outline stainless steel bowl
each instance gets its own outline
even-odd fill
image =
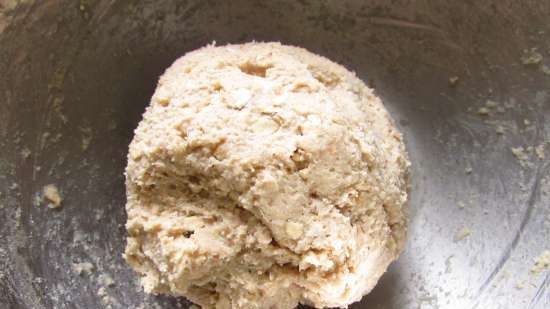
[[[127,145],[161,73],[178,55],[212,42],[278,41],[301,46],[346,65],[377,90],[404,133],[413,165],[413,183],[410,207],[410,235],[406,251],[381,280],[375,290],[352,308],[521,308],[550,309],[550,274],[543,264],[534,269],[534,259],[550,246],[550,0],[427,1],[387,0],[355,1],[210,1],[22,0],[1,0],[0,11],[0,308],[13,308],[181,308],[189,306],[186,300],[145,295],[136,284],[136,277],[121,258],[125,242],[124,180],[123,174]],[[57,184],[63,198],[62,209],[50,209],[39,201],[43,185]]]

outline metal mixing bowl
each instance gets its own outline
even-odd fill
[[[550,0],[432,1],[427,0],[313,1],[200,1],[45,0],[0,0],[0,308],[186,308],[189,304],[183,299],[144,295],[121,255],[125,243],[124,176],[127,146],[161,73],[178,56],[215,40],[219,44],[256,41],[276,41],[301,46],[346,65],[377,91],[404,133],[412,162],[413,182],[410,206],[410,235],[406,251],[384,276],[375,290],[352,308],[527,308],[550,309],[550,272],[532,260],[550,248],[550,68]],[[39,201],[42,188],[48,184],[56,184],[64,200],[60,209],[51,209]],[[90,272],[78,268],[92,264]]]

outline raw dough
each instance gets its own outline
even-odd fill
[[[44,202],[46,202],[49,208],[58,208],[62,206],[62,198],[56,185],[52,184],[44,186],[43,191],[43,198]]]
[[[127,188],[128,240],[124,258],[140,274],[142,285],[147,292],[184,296],[205,308],[293,308],[299,303],[322,307],[342,307],[359,300],[372,289],[389,264],[397,258],[405,243],[406,220],[402,209],[407,199],[407,173],[409,164],[401,137],[380,100],[353,74],[343,67],[303,49],[274,43],[249,43],[244,45],[209,46],[187,54],[175,62],[162,76],[129,148],[126,184]]]

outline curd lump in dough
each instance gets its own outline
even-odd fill
[[[409,164],[402,139],[379,98],[353,73],[341,66],[300,48],[273,43],[250,43],[242,45],[208,46],[189,53],[175,61],[164,73],[130,145],[126,171],[128,235],[125,259],[140,276],[142,285],[147,292],[184,296],[206,309],[266,308],[273,309],[293,308],[299,303],[319,307],[343,307],[359,300],[373,288],[379,278],[404,247],[406,232],[406,220],[403,209],[407,199],[407,173]]]

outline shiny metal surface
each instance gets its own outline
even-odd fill
[[[550,247],[550,51],[550,1],[425,1],[303,1],[117,1],[113,0],[49,1],[0,0],[0,308],[186,308],[189,304],[182,299],[148,296],[138,289],[134,275],[121,258],[125,240],[125,224],[123,171],[128,143],[162,71],[181,54],[214,41],[218,43],[275,40],[304,47],[346,65],[377,90],[404,133],[413,166],[413,183],[410,207],[410,235],[407,249],[370,295],[351,308],[481,308],[550,308],[550,271],[532,272],[533,259]],[[35,203],[44,185],[57,184],[64,199],[62,208],[57,211]],[[93,271],[78,275],[78,263],[92,263]],[[113,277],[114,285],[106,284],[105,275]]]

